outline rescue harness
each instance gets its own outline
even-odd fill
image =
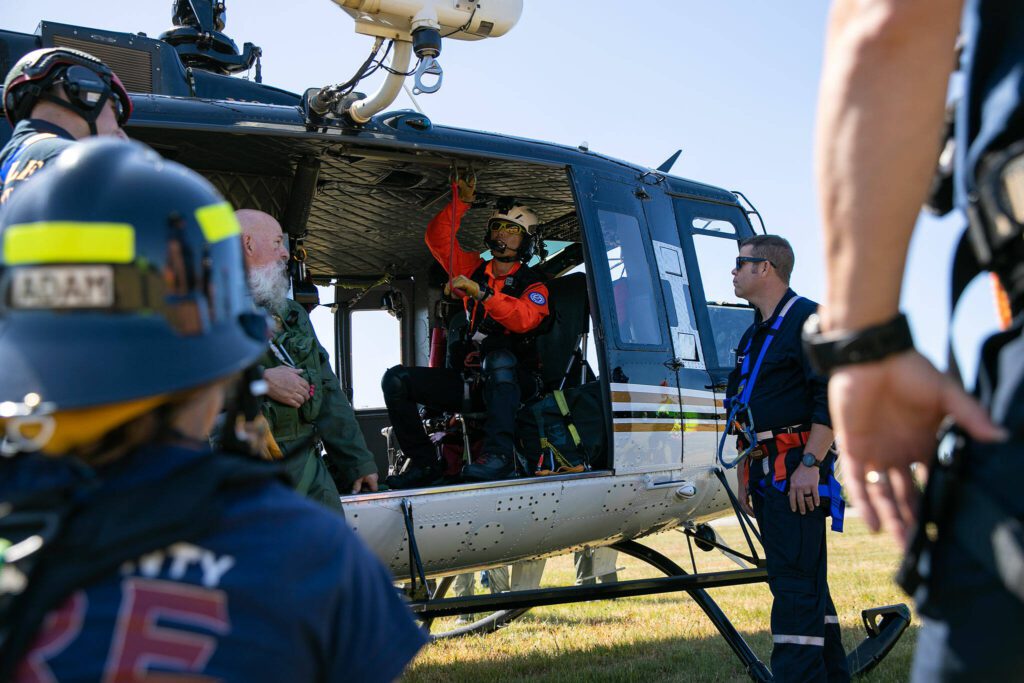
[[[1024,603],[1024,523],[981,483],[972,481],[967,461],[971,443],[961,428],[952,423],[944,432],[929,467],[929,474],[920,502],[917,523],[912,529],[906,553],[896,576],[897,583],[911,596],[930,579],[930,556],[939,537],[950,535],[1012,595]],[[952,270],[950,300],[951,317],[967,287],[978,274],[988,270],[996,276],[998,284],[1004,289],[1012,320],[1017,324],[1002,334],[1021,334],[1022,324],[1019,318],[1024,310],[1024,218],[1018,206],[1016,212],[1010,198],[1024,196],[1024,141],[1019,140],[1004,149],[990,154],[979,167],[978,190],[966,210],[968,225],[956,248]],[[961,381],[951,341],[947,349],[949,374]],[[929,532],[937,528],[938,536]]]
[[[785,304],[768,331],[752,368],[750,361],[750,352],[756,332],[750,335],[744,348],[736,396],[726,398],[723,403],[728,413],[727,422],[718,446],[718,462],[726,469],[735,468],[746,460],[748,466],[740,470],[741,483],[750,478],[750,462],[771,458],[772,467],[757,482],[757,491],[764,493],[770,478],[772,486],[781,492],[785,492],[790,473],[786,465],[786,455],[792,448],[804,446],[810,433],[810,425],[797,425],[771,430],[757,431],[749,404],[757,378],[769,347],[782,325],[786,315],[802,297],[798,295],[793,297]],[[830,499],[831,530],[842,533],[845,514],[845,502],[842,496],[842,488],[835,475],[835,453],[831,451],[826,454],[828,477],[826,483],[818,483],[818,497]],[[729,462],[724,459],[725,440],[731,435],[737,435],[738,456]]]

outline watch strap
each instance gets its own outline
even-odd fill
[[[815,454],[805,451],[801,458],[801,463],[805,466],[809,467],[822,468],[823,461],[818,459]],[[810,463],[809,460],[813,460],[813,463]]]
[[[803,342],[805,352],[812,366],[818,374],[826,375],[841,366],[874,362],[914,348],[913,339],[906,316],[900,313],[889,321],[857,331],[844,330],[829,332],[820,332],[820,319],[817,314],[810,316],[804,325]]]

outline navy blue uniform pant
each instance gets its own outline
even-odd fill
[[[769,484],[765,487],[753,487],[752,503],[762,538],[767,562],[768,584],[773,596],[771,627],[773,642],[771,669],[775,680],[787,683],[804,683],[820,681],[848,681],[850,677],[840,633],[839,623],[827,584],[826,519],[825,508],[819,507],[805,515],[790,510],[789,497]],[[756,475],[758,461],[753,463],[752,477]]]
[[[931,576],[916,595],[923,624],[918,636],[912,679],[916,682],[949,681],[1024,681],[1024,603],[1004,586],[1001,580],[972,556],[967,544],[993,538],[993,529],[971,524],[971,509],[954,508],[950,516],[966,522],[966,529],[956,532],[945,526],[930,556]],[[1024,481],[1024,338],[1020,321],[1010,331],[993,336],[983,348],[978,381],[980,398],[989,409],[993,420],[1011,431],[1011,440],[1000,444],[968,443],[964,476],[1011,517],[1024,524],[1024,496],[1020,492]],[[1011,556],[1024,550],[1018,545],[1008,551]]]

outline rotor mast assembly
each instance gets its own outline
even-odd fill
[[[365,124],[376,114],[388,107],[398,95],[407,76],[414,76],[414,94],[429,94],[441,89],[443,71],[437,59],[440,55],[444,38],[472,41],[503,36],[514,27],[522,14],[523,0],[331,0],[354,19],[356,33],[374,37],[375,43],[370,55],[359,71],[347,82],[307,91],[308,109],[318,116],[346,117],[358,125]],[[382,68],[389,73],[380,88],[372,96],[364,97],[354,92],[355,85],[378,69]],[[383,57],[376,57],[384,41],[391,41]],[[393,49],[390,65],[384,66],[383,61]],[[410,70],[410,64],[413,54],[417,59],[416,66]]]

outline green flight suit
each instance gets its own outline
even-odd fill
[[[330,366],[329,356],[318,341],[307,311],[298,303],[288,300],[285,311],[274,319],[278,326],[273,341],[284,350],[295,366],[305,371],[303,376],[314,388],[313,396],[299,408],[293,408],[266,397],[262,407],[275,439],[286,456],[286,468],[295,483],[297,491],[334,509],[341,510],[338,489],[318,451],[318,441],[322,442],[327,456],[339,475],[339,483],[347,494],[355,480],[378,471],[373,456],[368,449],[352,408]],[[288,364],[269,350],[261,361],[265,368]],[[295,449],[302,449],[305,454],[299,457]]]

